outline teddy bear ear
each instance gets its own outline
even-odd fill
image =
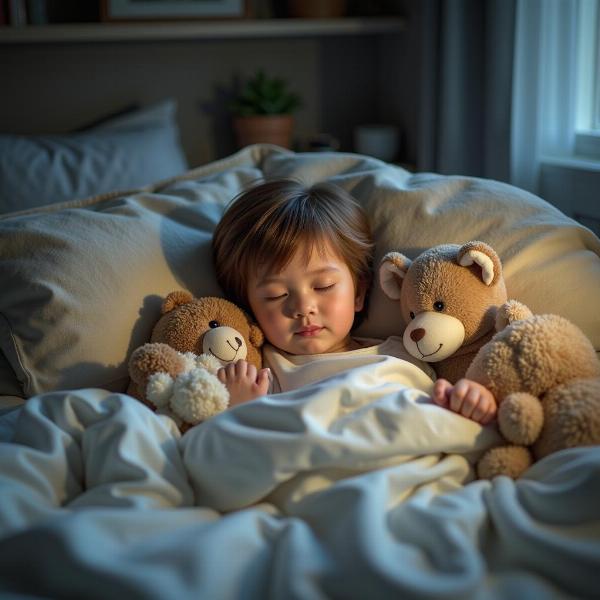
[[[459,250],[457,256],[457,261],[459,265],[467,267],[475,264],[479,266],[481,270],[481,280],[488,286],[495,284],[500,278],[502,274],[501,262],[496,252],[488,245],[483,242],[477,241],[471,241],[464,244]]]
[[[258,326],[254,324],[250,324],[249,337],[249,341],[254,347],[259,348],[263,345],[264,341],[264,335],[262,331]]]
[[[192,302],[193,298],[192,294],[187,291],[180,290],[169,293],[163,302],[161,309],[161,314],[165,314],[169,312],[175,308],[180,305],[185,304]]]
[[[409,258],[398,252],[389,252],[383,256],[380,263],[379,270],[379,283],[384,293],[392,300],[399,300],[401,293],[401,288],[403,280],[412,262]]]

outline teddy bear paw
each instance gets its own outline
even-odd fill
[[[197,358],[198,358],[196,354],[192,352],[186,352],[184,353],[179,353],[182,357],[184,364],[182,372],[189,372],[197,366]]]
[[[533,462],[532,456],[528,449],[521,446],[503,446],[489,449],[480,460],[477,466],[477,474],[480,479],[491,479],[496,476],[503,475],[516,479],[522,475]]]
[[[532,445],[540,434],[544,421],[544,417],[542,405],[538,398],[526,392],[518,392],[506,396],[501,403],[498,410],[498,425],[503,436],[511,443],[521,445]]]
[[[146,388],[146,397],[157,409],[163,409],[167,407],[173,392],[174,379],[167,373],[163,372],[158,372],[149,376]]]
[[[573,380],[550,390],[544,396],[545,424],[543,430],[533,448],[535,457],[539,459],[551,453],[567,448],[592,445],[600,445],[600,378]]]
[[[225,385],[205,369],[201,368],[195,368],[189,372],[179,375],[175,381],[170,406],[173,412],[186,423],[195,424],[203,421],[225,410],[229,403],[229,393]]]
[[[195,365],[197,367],[203,367],[211,373],[216,375],[217,372],[223,365],[217,358],[212,355],[205,353],[201,354],[196,356]]]

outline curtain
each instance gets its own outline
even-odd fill
[[[537,194],[541,191],[540,175],[543,162],[572,155],[575,143],[577,70],[577,21],[579,4],[578,0],[520,0],[517,5],[516,18],[515,53],[512,102],[513,114],[511,133],[511,183]]]
[[[539,194],[542,186],[540,175],[544,161],[572,155],[575,139],[577,56],[577,21],[581,0],[423,0],[420,12],[422,76],[421,94],[423,111],[418,133],[418,169],[442,173],[478,176],[505,181]]]
[[[515,33],[516,0],[423,0],[420,5],[421,57],[421,119],[418,130],[418,170],[448,174],[470,175],[509,181],[511,165],[511,106],[513,87],[513,64]]]

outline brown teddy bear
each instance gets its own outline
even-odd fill
[[[482,479],[501,474],[517,477],[532,463],[532,456],[525,446],[532,445],[536,459],[563,448],[600,443],[600,366],[591,343],[579,329],[565,319],[556,315],[532,315],[528,308],[515,301],[507,301],[500,260],[492,248],[481,242],[474,241],[461,245],[443,245],[426,250],[413,261],[396,252],[385,254],[380,265],[379,276],[382,289],[390,298],[399,300],[403,317],[408,323],[403,340],[409,353],[422,360],[435,363],[436,374],[454,382],[464,376],[489,387],[499,403],[498,420],[501,432],[514,445],[492,449],[483,456],[478,466],[478,474]]]
[[[600,444],[600,364],[591,343],[581,330],[564,318],[554,314],[534,315],[523,305],[515,301],[509,301],[498,312],[497,325],[498,333],[480,349],[464,376],[481,383],[493,392],[499,404],[498,423],[501,433],[512,445],[490,449],[480,460],[477,467],[479,477],[488,479],[501,474],[517,479],[532,463],[534,458],[538,460],[553,452],[570,447]],[[533,455],[526,446],[532,446]]]
[[[161,413],[171,416],[183,431],[226,409],[229,401],[229,392],[216,376],[218,369],[227,364],[244,359],[260,369],[262,364],[260,349],[264,341],[262,332],[246,313],[234,304],[222,298],[208,297],[194,298],[188,291],[175,291],[166,296],[161,309],[161,317],[154,327],[150,342],[135,350],[130,357],[129,370],[131,382],[127,392]]]
[[[470,241],[461,246],[453,244],[442,245],[426,250],[412,261],[399,252],[389,252],[382,259],[379,269],[379,279],[382,290],[389,298],[400,301],[400,308],[403,319],[408,324],[403,335],[403,342],[408,352],[415,357],[429,363],[433,363],[437,375],[454,383],[463,376],[480,347],[490,339],[495,332],[496,311],[507,300],[507,296],[500,259],[490,245],[477,241]]]

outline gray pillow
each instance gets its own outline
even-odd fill
[[[94,127],[76,133],[57,135],[22,135],[0,134],[0,213],[17,211],[112,191],[133,189],[180,174],[188,168],[179,140],[179,133],[175,119],[176,103],[171,99],[158,104],[109,119]]]

